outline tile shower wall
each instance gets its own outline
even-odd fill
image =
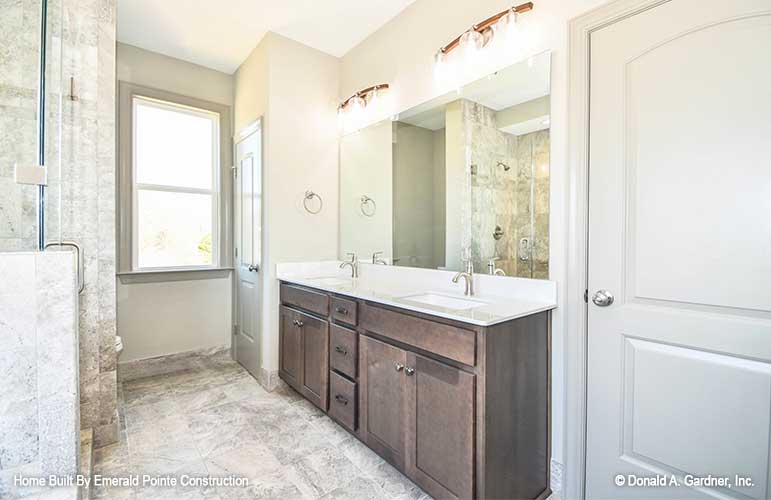
[[[0,253],[0,381],[0,498],[15,498],[22,495],[12,480],[17,473],[29,476],[74,474],[78,471],[79,449],[79,413],[77,376],[78,364],[78,317],[76,277],[73,254],[69,252]]]
[[[38,58],[40,7],[40,0],[0,0],[0,251],[31,250],[35,248],[36,241],[35,208],[36,187],[16,185],[14,181],[14,164],[31,165],[36,164],[36,98],[38,74]]]
[[[79,243],[84,251],[86,291],[79,297],[81,427],[93,428],[96,446],[114,442],[118,437],[115,336],[116,330],[115,287],[115,0],[49,0],[46,136],[46,154],[49,182],[46,192],[46,240],[70,240]],[[36,187],[16,185],[13,180],[13,163],[34,164],[36,160],[36,100],[40,10],[40,0],[0,0],[0,251],[35,248],[36,228]],[[64,98],[59,108],[59,88],[69,95],[69,77],[74,77],[74,99]]]
[[[65,86],[73,75],[77,100],[64,99],[62,111],[62,172],[59,180],[61,188],[61,226],[56,227],[56,218],[49,224],[51,233],[81,244],[84,254],[85,289],[80,296],[80,368],[81,428],[93,428],[96,447],[117,441],[119,433],[119,422],[117,416],[117,357],[115,349],[116,322],[115,243],[115,0],[64,0],[64,7],[61,43],[63,47],[62,74]]]
[[[503,133],[497,128],[495,111],[472,101],[462,100],[462,117],[468,151],[467,157],[471,168],[471,255],[477,272],[486,272],[489,259],[497,258],[496,265],[509,276],[548,278],[549,168],[549,131],[545,130],[519,136]],[[524,238],[528,239],[530,251],[519,252],[520,241]],[[493,236],[498,231],[500,240]]]

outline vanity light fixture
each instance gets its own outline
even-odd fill
[[[455,49],[458,48],[466,54],[473,53],[488,44],[493,37],[501,32],[511,31],[515,28],[517,21],[517,16],[522,13],[527,12],[533,9],[533,2],[528,2],[510,8],[492,16],[479,23],[473,25],[466,31],[438,50],[435,56],[435,62],[439,63],[443,62],[448,54]]]
[[[389,88],[389,84],[384,83],[371,86],[361,90],[355,93],[341,103],[338,108],[338,113],[343,113],[348,107],[353,111],[357,110],[362,111],[370,102],[379,97],[381,93]]]

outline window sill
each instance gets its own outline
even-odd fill
[[[199,280],[212,279],[217,279],[226,277],[233,271],[233,267],[214,267],[212,268],[172,269],[133,271],[118,272],[117,275],[122,284],[149,283]]]

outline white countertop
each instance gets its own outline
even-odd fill
[[[359,278],[352,280],[350,269],[339,269],[339,261],[283,264],[277,265],[277,276],[279,280],[325,291],[480,326],[488,326],[556,308],[557,304],[556,283],[550,281],[508,277],[491,276],[483,274],[474,274],[475,295],[468,297],[463,295],[464,286],[462,279],[457,285],[451,282],[454,272],[429,269],[411,268],[360,263]],[[480,302],[479,306],[458,310],[414,301],[409,298],[420,294],[432,294],[459,299]]]

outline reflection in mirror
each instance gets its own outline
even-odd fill
[[[392,121],[384,121],[343,137],[340,144],[341,189],[340,201],[341,253],[356,251],[366,261],[375,252],[382,252],[394,265],[457,270],[470,258],[476,271],[501,275],[547,279],[549,274],[549,109],[550,54],[544,53],[509,67],[463,88],[401,113]]]

